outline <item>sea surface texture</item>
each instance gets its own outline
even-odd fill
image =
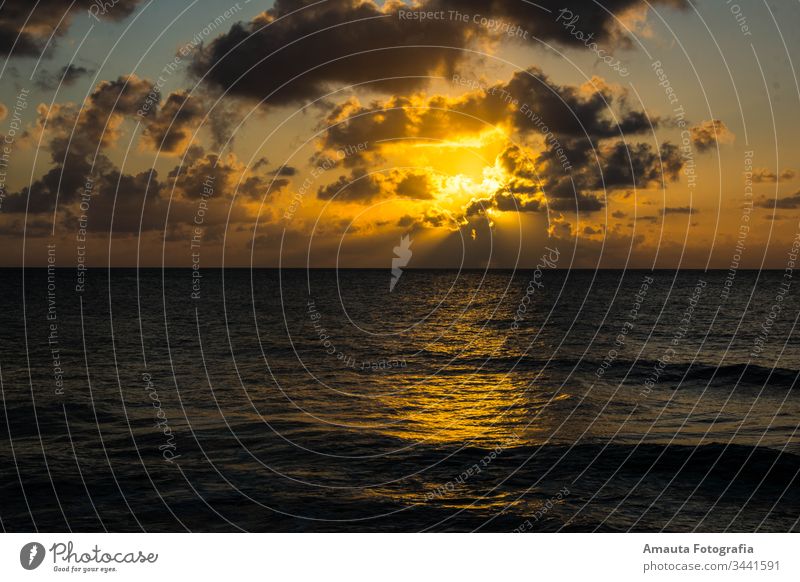
[[[2,270],[0,292],[7,308],[0,312],[0,372],[3,413],[0,417],[0,520],[5,531],[797,531],[800,514],[800,401],[796,389],[800,359],[797,289],[779,272],[717,271],[565,271],[547,268],[537,271],[405,270],[393,285],[391,270],[200,270],[124,270],[89,270],[79,292],[75,270]]]

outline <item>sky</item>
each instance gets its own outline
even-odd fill
[[[0,8],[0,266],[132,266],[389,268],[402,239],[410,268],[531,268],[557,249],[561,268],[787,268],[800,234],[800,161],[798,155],[800,87],[792,55],[800,54],[800,4],[774,1],[676,0],[549,1],[435,0],[374,2],[370,0],[110,1],[4,1]]]

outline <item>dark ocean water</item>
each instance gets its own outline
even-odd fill
[[[209,531],[228,530],[271,531],[788,531],[800,529],[800,399],[795,388],[800,367],[797,287],[781,292],[783,272],[738,272],[729,296],[724,293],[726,272],[562,271],[406,271],[391,293],[389,271],[203,270],[194,299],[192,270],[89,270],[82,294],[75,291],[75,270],[57,270],[49,282],[47,270],[0,270],[0,371],[3,413],[0,417],[0,520],[7,531]]]

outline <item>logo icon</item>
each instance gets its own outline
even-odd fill
[[[27,570],[33,570],[40,566],[45,557],[45,549],[42,544],[35,542],[30,542],[23,546],[20,552],[20,562],[23,568]]]
[[[399,245],[393,248],[393,251],[396,256],[392,258],[392,263],[390,287],[390,292],[392,292],[403,273],[402,267],[405,267],[411,259],[412,253],[410,247],[412,243],[409,235],[401,237]]]

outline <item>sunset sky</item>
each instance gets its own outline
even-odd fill
[[[3,266],[46,266],[49,248],[58,267],[153,266],[390,267],[394,247],[409,234],[413,255],[407,267],[533,267],[546,246],[560,249],[561,267],[728,268],[740,253],[742,267],[783,268],[800,226],[800,161],[798,152],[800,89],[792,56],[800,55],[800,7],[797,3],[711,0],[616,0],[603,2],[491,0],[360,1],[230,0],[88,2],[12,1],[0,7],[0,197],[0,234]]]

